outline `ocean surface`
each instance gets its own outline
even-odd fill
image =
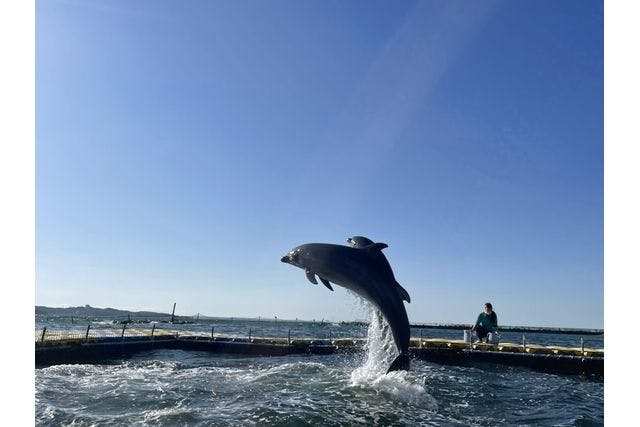
[[[178,329],[236,336],[251,336],[324,338],[355,337],[368,339],[367,352],[324,356],[298,355],[279,357],[252,357],[177,350],[156,350],[102,364],[61,365],[35,369],[36,402],[35,421],[38,426],[312,426],[374,425],[493,426],[497,425],[582,426],[604,425],[604,387],[602,382],[577,376],[546,374],[523,368],[486,364],[470,367],[458,367],[413,360],[410,371],[384,374],[395,354],[395,346],[373,315],[370,325],[254,319],[200,319],[197,324],[175,325],[156,323],[156,329]],[[586,347],[603,348],[603,337],[529,333],[525,338],[529,343],[580,347],[581,337]],[[41,329],[86,332],[87,319],[36,318],[36,336]],[[462,330],[412,329],[413,337],[462,339]],[[92,319],[91,328],[123,328],[109,319]],[[522,343],[522,333],[503,333],[500,340]],[[135,328],[152,328],[152,324],[135,324]]]

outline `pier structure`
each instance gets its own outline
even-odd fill
[[[67,332],[35,331],[35,362],[38,367],[60,364],[87,363],[100,363],[119,358],[128,357],[142,352],[163,349],[174,349],[258,356],[282,356],[296,354],[325,355],[339,353],[350,353],[363,351],[366,340],[361,338],[292,339],[290,331],[286,338],[253,336],[250,330],[246,337],[216,334],[213,327],[210,334],[180,330],[155,329],[129,328],[124,327],[120,330],[87,330],[82,334]],[[547,346],[524,343],[501,343],[496,345],[483,343],[468,343],[461,340],[426,338],[411,338],[409,349],[412,357],[436,363],[458,365],[498,364],[525,367],[550,373],[583,375],[598,378],[604,378],[604,350],[585,346],[575,347]]]

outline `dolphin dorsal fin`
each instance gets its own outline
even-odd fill
[[[407,291],[397,282],[396,283],[396,288],[402,300],[406,301],[406,302],[410,303],[411,301],[410,297]]]
[[[321,277],[320,278],[321,282],[329,289],[332,291],[334,291],[329,281]]]
[[[306,269],[305,272],[306,276],[310,282],[314,284],[318,284],[316,278],[315,279],[315,274],[308,269]]]
[[[385,243],[374,243],[365,247],[364,248],[364,249],[369,250],[381,250],[386,248],[389,246]]]

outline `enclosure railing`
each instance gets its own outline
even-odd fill
[[[136,338],[152,339],[181,338],[196,337],[200,339],[239,339],[251,341],[274,340],[290,344],[294,340],[300,339],[311,340],[323,340],[342,343],[346,339],[356,340],[352,344],[363,344],[366,340],[366,329],[356,336],[345,336],[344,331],[337,334],[330,329],[318,331],[318,336],[313,337],[309,336],[309,332],[301,333],[285,325],[281,328],[270,328],[266,329],[250,327],[245,332],[237,330],[233,332],[216,330],[216,325],[211,325],[209,329],[201,328],[197,330],[185,328],[179,330],[172,325],[144,325],[134,324],[94,325],[90,323],[85,326],[77,324],[72,328],[64,329],[56,327],[48,327],[38,328],[34,331],[35,345],[44,345],[69,342],[73,343],[94,341],[100,339],[121,340]],[[562,347],[574,348],[583,352],[587,349],[602,351],[601,341],[588,339],[582,337],[570,340],[569,345],[564,344]],[[412,345],[420,347],[428,345],[430,341],[440,339],[455,342],[460,340],[455,338],[435,337],[421,329],[412,331]],[[528,335],[522,334],[522,341],[513,339],[516,334],[512,334],[510,342],[521,344],[523,352],[532,347],[541,346],[554,347],[553,344],[535,344],[535,334]],[[472,343],[468,343],[470,349],[475,348]]]

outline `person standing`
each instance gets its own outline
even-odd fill
[[[475,324],[471,329],[471,330],[476,332],[481,343],[488,335],[491,332],[495,333],[498,329],[498,325],[497,316],[492,307],[491,303],[487,302],[484,306],[484,311],[479,314]]]

